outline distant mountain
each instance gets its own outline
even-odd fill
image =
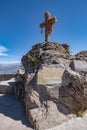
[[[0,63],[0,74],[16,74],[17,70],[21,67],[21,64],[19,63]]]

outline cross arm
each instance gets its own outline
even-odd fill
[[[41,27],[39,28],[43,28],[46,27],[46,23],[44,22],[39,25]]]
[[[57,22],[57,21],[56,17],[54,17],[50,19],[49,18],[49,22],[53,24],[53,23]]]

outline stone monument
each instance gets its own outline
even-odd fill
[[[45,43],[39,43],[33,46],[31,50],[24,55],[21,60],[25,71],[24,72],[23,74],[20,70],[16,78],[17,86],[15,90],[15,92],[18,98],[23,99],[25,105],[26,111],[26,115],[29,121],[34,128],[36,130],[50,130],[56,126],[68,121],[69,120],[76,117],[77,116],[82,116],[85,110],[86,112],[87,110],[87,58],[87,52],[81,52],[76,55],[71,55],[69,47],[69,45],[65,44],[60,44],[56,42],[50,42],[49,39],[50,33],[51,35],[53,25],[56,21],[56,17],[51,18],[50,12],[46,12],[45,15],[45,20],[44,22],[40,24],[40,28],[45,28]]]

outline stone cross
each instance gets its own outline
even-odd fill
[[[56,17],[51,18],[51,14],[49,12],[45,12],[44,18],[45,16],[45,21],[44,22],[40,24],[40,28],[45,28],[45,42],[48,42],[49,40],[49,36],[52,32],[53,28],[53,24],[57,21]]]

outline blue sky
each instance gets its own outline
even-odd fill
[[[21,57],[31,49],[32,45],[34,45],[38,43],[44,42],[44,34],[39,33],[41,32],[41,31],[39,27],[39,24],[44,21],[44,14],[47,10],[48,11],[50,12],[52,16],[56,16],[57,18],[57,22],[54,26],[54,29],[52,34],[50,37],[51,41],[55,41],[64,44],[62,43],[67,43],[70,45],[71,51],[72,53],[76,53],[82,50],[87,50],[87,0],[0,0],[0,62],[20,62]]]

